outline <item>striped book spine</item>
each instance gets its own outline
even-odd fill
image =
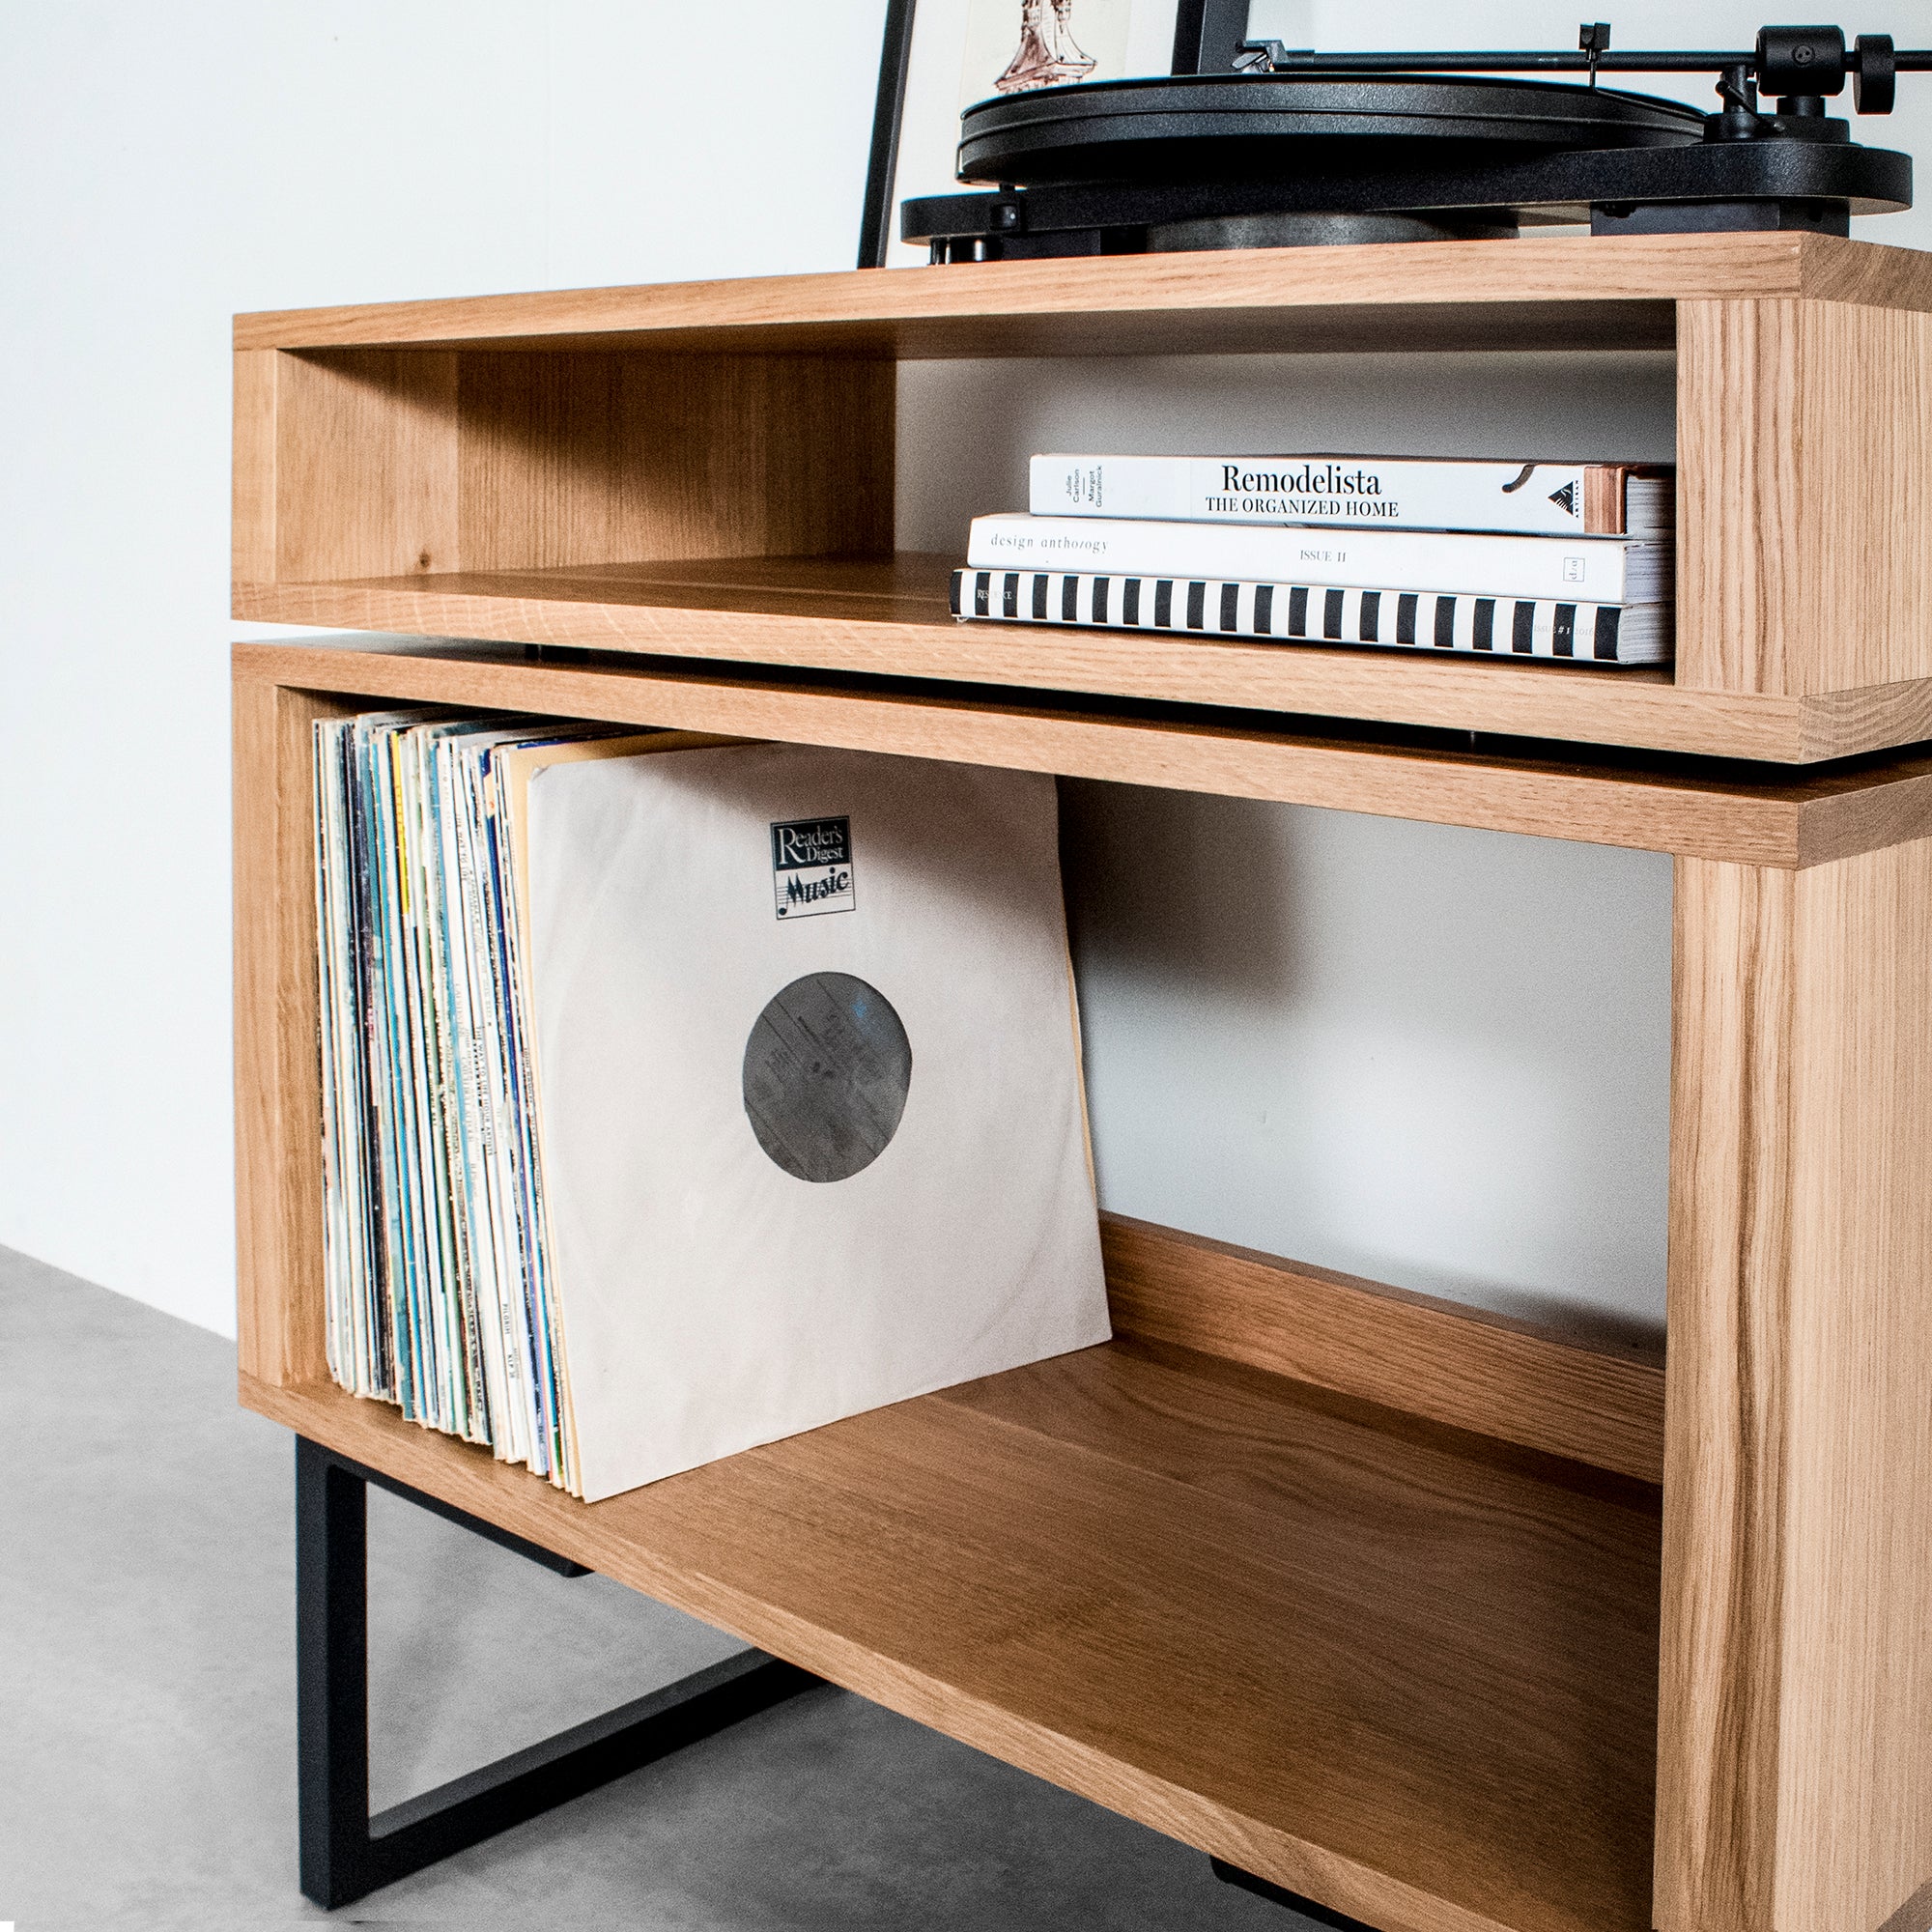
[[[1583,603],[1139,576],[960,569],[952,573],[951,607],[954,617],[1214,634],[1259,639],[1461,651],[1621,666],[1662,662],[1668,658],[1667,606],[1625,607]]]

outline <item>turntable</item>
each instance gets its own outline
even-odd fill
[[[1583,26],[1576,52],[1319,53],[1260,40],[1200,41],[1197,72],[1037,88],[979,102],[963,113],[957,175],[996,187],[905,201],[901,239],[927,244],[933,263],[1335,242],[1511,237],[1526,226],[1587,222],[1595,235],[1784,230],[1847,235],[1850,218],[1912,206],[1912,158],[1859,143],[1827,105],[1849,88],[1857,114],[1889,114],[1898,73],[1932,69],[1932,50],[1900,50],[1883,34],[1847,39],[1838,27],[1764,27],[1749,51],[1613,51],[1607,23]],[[1677,100],[1599,85],[1605,73],[1714,73],[1718,104],[1707,114]],[[1580,84],[1535,77],[1569,71],[1586,75]]]

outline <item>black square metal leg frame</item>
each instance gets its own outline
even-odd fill
[[[297,1447],[299,1856],[301,1891],[323,1907],[337,1908],[781,1701],[821,1680],[754,1650],[716,1665],[372,1817],[369,1812],[367,1647],[366,1486],[372,1482],[563,1576],[586,1575],[582,1567],[298,1436]]]

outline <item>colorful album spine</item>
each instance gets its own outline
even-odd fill
[[[1638,606],[1240,581],[968,569],[952,572],[950,608],[957,618],[1208,635],[1273,642],[1398,647],[1621,667],[1667,662],[1670,654],[1670,613],[1667,605]]]
[[[1035,515],[1494,532],[1537,535],[1656,536],[1668,532],[1674,523],[1674,477],[1667,466],[1368,457],[1325,454],[1283,456],[1134,456],[1052,453],[1034,455],[1030,468],[1030,509]]]

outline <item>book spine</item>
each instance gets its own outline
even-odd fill
[[[1371,584],[1401,592],[1463,593],[1625,604],[1652,601],[1668,573],[1668,547],[1606,539],[1283,527],[1192,523],[995,515],[974,520],[966,562],[974,568],[1052,570],[1350,586]]]
[[[1661,610],[1632,611],[1611,604],[1270,582],[968,568],[952,572],[950,608],[958,618],[1208,634],[1270,641],[1374,645],[1585,662],[1611,667],[1662,662],[1669,656],[1667,619]]]
[[[1477,531],[1564,536],[1626,534],[1626,485],[1634,467],[1624,464],[1558,464],[1316,456],[1269,457],[1163,457],[1046,454],[1030,461],[1030,510],[1037,515]]]

